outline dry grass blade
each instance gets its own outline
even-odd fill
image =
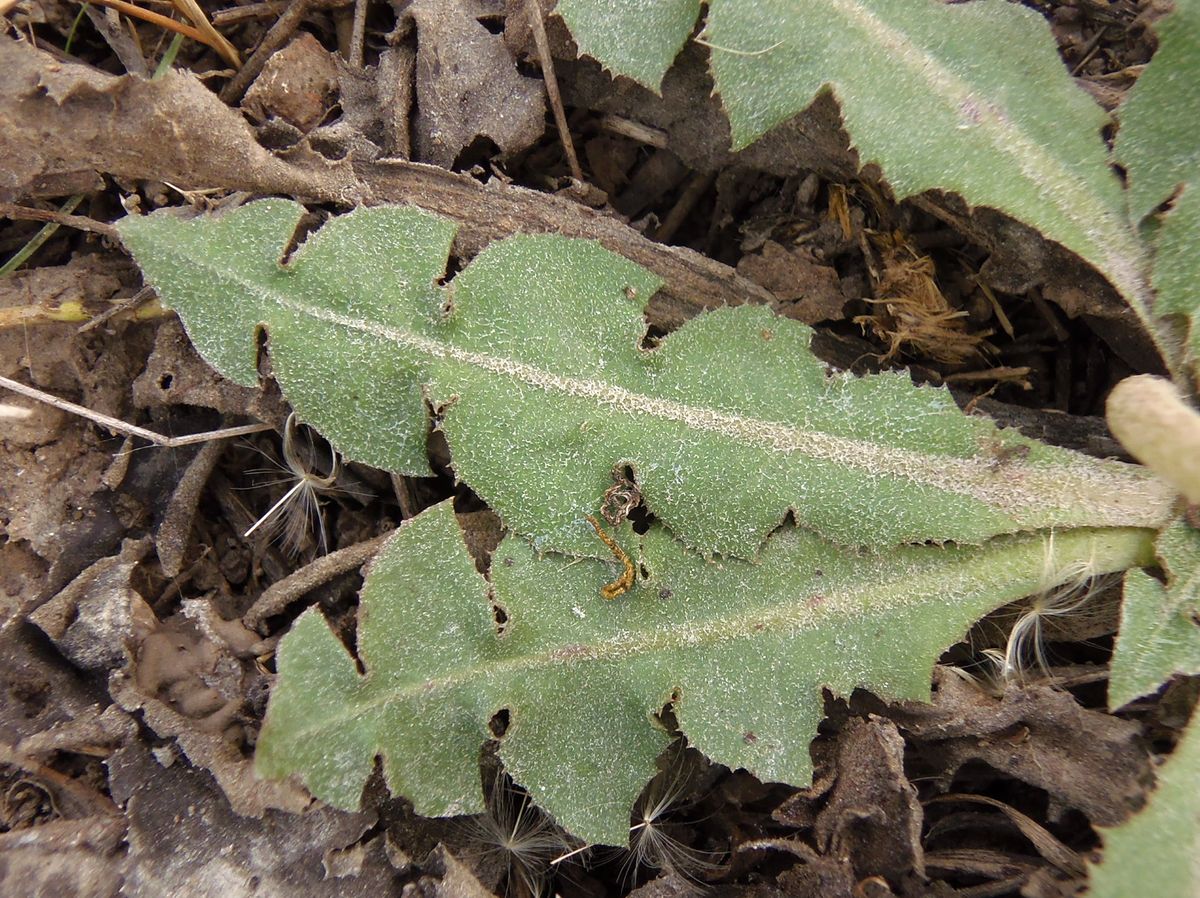
[[[172,0],[173,4],[179,12],[188,18],[199,32],[204,35],[203,41],[213,48],[227,61],[236,68],[240,68],[241,62],[238,52],[228,40],[218,32],[195,0]]]
[[[171,31],[183,34],[188,37],[201,43],[208,45],[210,40],[201,32],[197,29],[150,10],[145,9],[125,0],[93,0],[99,5],[106,6],[126,15],[154,24]]]
[[[109,7],[121,13],[153,24],[209,46],[234,67],[241,67],[241,61],[238,52],[228,40],[216,30],[194,0],[172,0],[177,9],[191,21],[194,25],[187,25],[156,12],[148,10],[126,0],[94,0],[97,4]]]
[[[935,797],[929,803],[962,802],[980,804],[1000,810],[1034,846],[1041,856],[1067,874],[1073,876],[1084,876],[1085,868],[1083,862],[1078,853],[1071,849],[1031,818],[1005,803],[986,796],[956,793]]]

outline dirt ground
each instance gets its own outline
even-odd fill
[[[273,896],[676,895],[698,890],[737,896],[1063,896],[1080,894],[1106,828],[1140,808],[1197,697],[1189,682],[1110,715],[1104,698],[1120,585],[1098,583],[1086,610],[1047,632],[1049,664],[1009,683],[988,675],[985,650],[1003,647],[1022,606],[994,613],[941,659],[931,706],[886,704],[867,694],[828,696],[811,789],[785,788],[677,752],[637,812],[661,841],[634,840],[635,852],[592,850],[549,866],[570,849],[485,755],[482,771],[493,812],[480,819],[424,820],[374,780],[358,814],[316,805],[294,784],[258,782],[250,765],[272,678],[274,645],[303,608],[318,605],[336,626],[352,626],[362,563],[399,522],[448,496],[484,552],[499,523],[452,475],[444,445],[430,435],[435,478],[402,478],[349,462],[332,471],[329,446],[300,426],[286,439],[288,410],[268,376],[258,391],[223,382],[194,352],[174,315],[162,312],[109,226],[126,212],[180,204],[209,209],[264,194],[298,197],[320,215],[360,202],[413,202],[458,222],[457,259],[518,230],[593,237],[667,279],[648,312],[653,334],[664,334],[704,308],[754,301],[817,327],[816,349],[829,364],[862,372],[904,364],[918,381],[950,385],[959,401],[1038,438],[1100,456],[1122,456],[1100,418],[1107,390],[1123,376],[1161,368],[1114,290],[1079,260],[1007,217],[937,194],[895,203],[871,166],[861,171],[829,97],[736,155],[698,44],[690,44],[667,76],[661,98],[578,57],[560,20],[541,7],[580,180],[549,110],[544,67],[525,0],[301,0],[203,6],[228,46],[182,41],[173,72],[148,81],[172,38],[164,28],[62,0],[22,0],[7,13],[0,57],[0,260],[23,250],[50,221],[60,224],[0,286],[0,375],[172,438],[265,421],[261,432],[165,448],[7,391],[0,403],[0,896]],[[1154,50],[1143,2],[1028,2],[1050,19],[1067,66],[1104,107],[1113,109]],[[301,510],[251,529],[305,473],[322,480],[319,517]],[[505,850],[506,832],[534,821],[542,838]]]

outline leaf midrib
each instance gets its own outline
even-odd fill
[[[1170,498],[1156,482],[1123,477],[1091,464],[1036,466],[1019,460],[1008,462],[1000,473],[991,459],[971,459],[929,454],[802,429],[785,424],[649,396],[599,381],[559,375],[528,363],[458,348],[422,335],[295,300],[287,294],[212,263],[209,267],[214,277],[231,281],[248,294],[260,296],[282,309],[415,350],[433,358],[473,366],[490,373],[508,377],[544,391],[588,400],[631,416],[646,416],[725,436],[743,444],[785,455],[794,453],[844,466],[868,477],[892,477],[979,501],[1001,512],[1013,515],[1013,509],[1046,508],[1046,497],[1060,495],[1064,480],[1070,478],[1077,488],[1071,498],[1073,510],[1087,513],[1094,525],[1157,526]],[[177,251],[181,264],[185,254]],[[195,258],[185,258],[193,266]]]
[[[816,591],[792,601],[750,608],[737,614],[705,619],[701,627],[694,621],[663,627],[652,621],[652,629],[621,632],[596,644],[566,643],[538,652],[509,658],[493,657],[445,672],[437,677],[403,683],[380,683],[380,692],[364,701],[348,701],[343,712],[324,716],[318,725],[298,732],[299,737],[310,736],[348,722],[389,705],[448,691],[476,680],[510,682],[519,674],[559,665],[572,667],[700,647],[746,639],[829,628],[832,619],[861,613],[864,595],[872,598],[871,611],[876,614],[929,602],[931,594],[957,598],[960,602],[998,585],[1006,587],[996,600],[996,606],[1016,596],[1014,590],[1036,585],[1045,571],[1029,570],[1027,583],[1020,580],[1004,563],[1003,556],[1027,551],[1032,537],[998,537],[1003,542],[975,567],[956,571],[954,558],[912,565],[906,575],[879,583],[869,569],[859,581],[839,589],[820,591],[821,603],[810,602]],[[1121,546],[1109,549],[1122,567],[1123,550],[1133,554],[1134,542],[1150,543],[1151,530],[1125,529]],[[979,570],[990,563],[1004,567],[1001,584],[981,582]],[[370,688],[378,659],[359,682],[361,688]],[[1112,567],[1112,559],[1105,558],[1103,568]],[[1041,561],[1043,566],[1056,560]]]
[[[1144,283],[1140,275],[1141,252],[1120,208],[1115,209],[1099,199],[1086,179],[1076,174],[1039,141],[1032,139],[1010,119],[989,102],[976,102],[978,95],[970,84],[943,65],[933,54],[924,52],[903,32],[893,27],[858,0],[827,0],[838,15],[867,34],[872,42],[887,49],[890,59],[904,65],[950,108],[962,110],[968,105],[977,114],[972,120],[999,153],[1012,159],[1020,170],[1039,190],[1041,201],[1050,204],[1092,240],[1108,260],[1107,273],[1112,276],[1123,293],[1139,298],[1144,291]],[[1076,211],[1081,199],[1086,200],[1088,208],[1083,215]]]

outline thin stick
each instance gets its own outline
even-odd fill
[[[0,277],[5,276],[20,266],[27,260],[56,233],[60,226],[58,222],[53,220],[46,223],[35,236],[31,239],[6,262],[0,268]],[[61,214],[68,214],[74,210],[83,199],[83,194],[76,194],[69,198],[59,210]]]
[[[175,7],[190,20],[195,27],[205,36],[205,43],[212,47],[228,62],[236,68],[241,65],[240,57],[236,49],[212,24],[205,13],[194,0],[172,0]]]
[[[1107,24],[1100,27],[1084,47],[1080,60],[1072,69],[1070,75],[1077,76],[1083,68],[1091,59],[1096,52],[1099,44],[1103,38],[1108,28]]]
[[[223,26],[235,24],[251,19],[272,16],[278,16],[286,7],[286,0],[266,0],[266,2],[260,2],[247,5],[228,8],[214,12],[212,16],[212,21],[215,26]]]
[[[277,16],[288,6],[286,0],[264,0],[264,2],[251,3],[244,6],[228,7],[213,13],[212,18],[213,25],[224,26],[234,24],[250,19]],[[321,0],[313,5],[322,10],[334,10],[351,4],[356,0]]]
[[[366,17],[368,0],[355,0],[349,62],[352,67],[359,69],[363,68]]]
[[[116,301],[107,309],[93,316],[84,324],[78,328],[77,333],[82,334],[98,327],[117,315],[133,309],[135,320],[144,320],[150,318],[163,316],[167,314],[158,301],[153,288],[144,286],[135,294],[131,297]],[[138,309],[143,303],[147,303],[145,307]]]
[[[715,178],[712,173],[697,172],[690,177],[676,202],[652,236],[657,242],[669,243]]]
[[[69,214],[61,211],[32,208],[12,203],[0,203],[0,217],[16,220],[26,220],[51,222],[81,230],[96,233],[119,241],[119,232],[112,225],[84,216]]]
[[[223,102],[232,105],[240,101],[252,82],[261,72],[269,58],[291,37],[308,11],[311,0],[294,0],[269,30],[262,41],[235,76],[223,87],[219,95]]]
[[[526,0],[526,6],[543,71],[543,75],[549,101],[572,176],[577,182],[584,183],[584,177],[575,150],[563,107],[548,41],[544,26],[539,0]]]
[[[160,446],[171,448],[214,440],[231,438],[275,429],[272,425],[264,423],[239,426],[175,437],[169,437],[92,410],[6,377],[0,376],[0,385],[17,393],[87,419],[118,433],[140,437]]]
[[[617,115],[609,114],[603,116],[599,122],[601,128],[612,133],[634,140],[659,149],[666,149],[668,144],[668,137],[665,131]]]

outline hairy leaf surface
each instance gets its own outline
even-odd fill
[[[428,816],[481,811],[478,760],[494,714],[509,711],[500,751],[507,768],[558,821],[587,841],[624,844],[631,806],[668,739],[654,716],[669,702],[690,743],[721,764],[747,769],[763,780],[806,784],[812,774],[808,745],[823,714],[822,686],[846,696],[858,686],[885,697],[928,700],[931,664],[978,617],[1043,585],[1084,558],[1104,572],[1145,562],[1152,534],[1141,529],[1086,530],[999,538],[980,548],[910,547],[867,557],[791,527],[772,536],[758,562],[705,562],[657,526],[639,539],[625,525],[618,537],[643,571],[632,591],[612,602],[599,597],[599,588],[614,575],[611,563],[538,553],[523,539],[507,536],[493,555],[489,585],[476,571],[447,502],[406,523],[374,562],[362,595],[356,641],[365,676],[316,610],[304,613],[279,648],[279,676],[258,746],[257,769],[271,777],[299,774],[318,797],[340,807],[354,808],[379,753],[391,788]],[[500,628],[491,603],[504,609]]]
[[[743,148],[780,123],[802,112],[822,89],[833,91],[862,163],[877,162],[898,198],[936,189],[958,193],[970,204],[1003,210],[1090,261],[1142,310],[1145,297],[1143,250],[1127,220],[1121,188],[1110,169],[1101,133],[1108,116],[1074,84],[1061,62],[1045,20],[1018,4],[995,0],[956,4],[921,0],[711,0],[702,39],[709,45],[716,89],[729,115],[735,149]],[[572,0],[563,14],[581,49],[608,67],[657,88],[660,62],[677,37],[659,28],[655,2]],[[621,28],[611,28],[601,12],[615,6],[622,8]],[[695,19],[700,3],[680,4],[678,20]],[[657,77],[647,79],[647,62],[631,63],[629,57],[644,53]]]
[[[1167,519],[1172,492],[1136,466],[1094,460],[1037,443],[961,413],[945,390],[914,387],[905,374],[828,376],[808,348],[811,330],[759,307],[724,308],[698,317],[650,351],[642,348],[644,304],[659,284],[650,273],[593,243],[548,235],[514,237],[488,247],[446,287],[439,286],[454,230],[449,223],[414,208],[368,207],[329,221],[280,265],[303,211],[296,203],[268,199],[219,216],[185,220],[166,214],[124,219],[122,237],[165,303],[179,312],[197,348],[217,369],[241,384],[256,383],[257,331],[268,329],[274,374],[297,411],[349,457],[402,473],[424,474],[428,401],[449,443],[456,472],[514,529],[546,548],[576,554],[602,554],[585,516],[596,512],[616,470],[630,465],[649,510],[701,553],[751,557],[790,509],[797,521],[843,544],[881,547],[928,540],[979,543],[999,533],[1063,526],[1156,526]]]
[[[1159,562],[1168,575],[1166,586],[1142,570],[1131,570],[1126,573],[1119,639],[1114,649],[1109,686],[1109,706],[1115,709],[1156,690],[1172,676],[1200,673],[1200,565],[1200,533],[1183,521],[1178,521],[1162,532],[1157,544]]]
[[[690,36],[700,11],[700,0],[560,0],[554,10],[563,18],[576,41],[581,53],[596,58],[615,73],[626,76],[658,92],[664,75]]]
[[[1158,784],[1146,807],[1124,825],[1103,832],[1104,845],[1101,863],[1089,869],[1090,898],[1126,898],[1142,894],[1159,898],[1193,898],[1200,893],[1200,866],[1197,862],[1197,851],[1200,846],[1200,814],[1197,809],[1197,797],[1200,793],[1200,716],[1194,713],[1172,755],[1158,771]]]
[[[1194,363],[1200,356],[1200,329],[1195,320],[1200,308],[1200,180],[1200,64],[1200,1],[1177,0],[1173,12],[1155,25],[1160,47],[1119,110],[1121,125],[1115,153],[1127,169],[1131,213],[1135,221],[1147,220],[1147,231],[1154,241],[1155,255],[1152,279],[1157,295],[1155,310],[1158,314],[1181,314],[1189,317],[1189,351]],[[1172,208],[1160,218],[1149,218],[1161,204],[1173,199]]]

